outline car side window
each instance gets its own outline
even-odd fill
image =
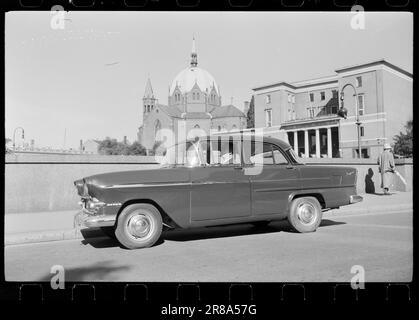
[[[260,165],[289,164],[287,159],[279,148],[273,144],[259,141],[248,141],[244,143],[244,160],[246,164],[256,165]]]
[[[218,165],[222,166],[235,165],[241,165],[241,150],[240,141],[234,140],[233,139],[227,140],[216,139],[211,141],[210,158],[210,165]]]

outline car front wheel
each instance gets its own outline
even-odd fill
[[[118,218],[115,233],[117,240],[125,247],[131,249],[150,247],[159,239],[162,231],[162,219],[159,211],[153,206],[149,204],[132,204],[123,209]]]
[[[322,212],[320,204],[316,198],[312,197],[302,197],[293,200],[291,204],[290,209],[288,215],[288,220],[291,225],[295,231],[302,233],[308,232],[312,232],[316,230],[320,224],[322,219]]]

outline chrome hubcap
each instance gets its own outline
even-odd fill
[[[131,235],[136,238],[143,238],[149,234],[151,227],[150,220],[144,215],[140,215],[140,214],[131,217],[128,222],[128,229]]]
[[[316,209],[311,204],[305,203],[299,206],[297,210],[297,214],[298,218],[302,223],[306,224],[310,224],[315,220],[316,214]]]

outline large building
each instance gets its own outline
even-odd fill
[[[253,89],[255,101],[255,128],[263,128],[266,135],[275,136],[286,131],[289,142],[301,157],[335,157],[354,158],[358,157],[358,133],[356,112],[358,108],[361,151],[362,158],[375,158],[382,150],[383,142],[393,143],[393,137],[403,130],[407,121],[413,119],[412,88],[412,74],[384,60],[336,69],[334,75],[316,79],[291,83],[283,81],[276,83],[259,86]],[[337,115],[342,102],[348,111],[347,119]],[[341,98],[341,90],[344,89],[343,100]]]
[[[147,82],[143,99],[143,125],[139,128],[138,137],[139,141],[148,151],[153,149],[154,144],[162,140],[161,133],[161,129],[169,129],[175,134],[174,139],[178,140],[182,140],[182,135],[192,132],[200,131],[206,134],[213,132],[224,131],[239,130],[246,127],[246,118],[245,114],[233,105],[222,105],[222,99],[219,86],[211,74],[198,66],[198,59],[195,44],[195,40],[193,38],[190,66],[178,73],[172,82],[169,88],[168,105],[160,104],[153,91],[150,79]]]

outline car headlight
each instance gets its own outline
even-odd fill
[[[84,201],[84,203],[82,201],[82,205],[84,204],[83,209],[89,212],[90,213],[94,214],[98,212],[100,208],[106,206],[106,203],[102,202],[95,198],[89,198]]]

